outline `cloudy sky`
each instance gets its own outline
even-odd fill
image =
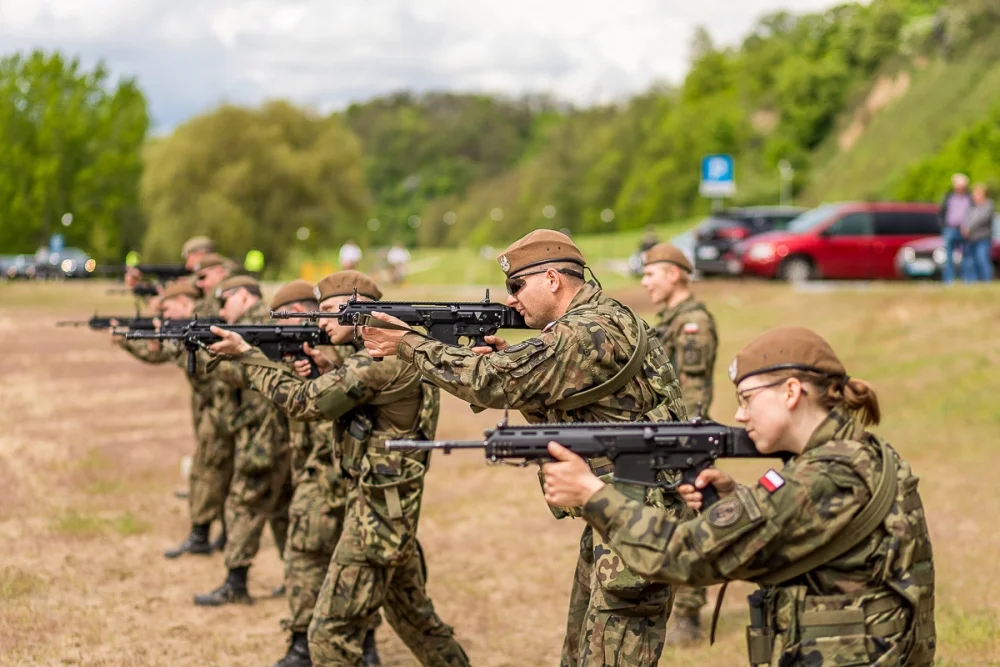
[[[252,104],[269,97],[283,97],[327,111],[395,89],[477,90],[510,93],[546,90],[575,103],[613,100],[643,89],[655,80],[678,81],[686,69],[688,43],[696,25],[704,24],[719,42],[738,40],[761,14],[780,9],[808,12],[837,4],[828,0],[505,0],[496,3],[477,0],[0,0],[0,53],[35,47],[56,48],[78,55],[89,64],[102,57],[115,73],[137,77],[150,99],[155,128],[163,131],[222,101]]]

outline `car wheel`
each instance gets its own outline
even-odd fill
[[[812,264],[808,259],[801,257],[793,257],[786,260],[781,267],[781,277],[786,281],[792,283],[800,283],[808,281],[813,275],[813,269]]]

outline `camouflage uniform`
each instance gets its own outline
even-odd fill
[[[733,580],[746,580],[767,584],[751,598],[751,604],[762,612],[763,622],[747,631],[752,664],[824,666],[828,665],[931,666],[934,655],[934,572],[931,547],[915,474],[892,448],[885,449],[897,471],[896,497],[889,496],[891,508],[875,530],[841,555],[781,583],[778,571],[802,561],[837,538],[847,525],[874,497],[884,465],[880,441],[839,408],[835,408],[810,438],[803,453],[791,460],[780,474],[771,471],[754,487],[742,486],[695,519],[679,523],[656,509],[640,506],[608,486],[594,495],[584,508],[584,517],[630,566],[654,581],[707,585]]]
[[[650,329],[626,308],[589,283],[575,295],[565,315],[545,328],[539,336],[486,356],[409,333],[399,343],[398,356],[416,367],[424,378],[474,406],[519,409],[530,423],[671,420],[687,418],[675,375],[663,350]],[[605,543],[595,539],[588,525],[583,532],[570,606],[561,665],[655,665],[662,651],[665,624],[673,601],[670,585],[648,583],[622,567]],[[637,325],[645,327],[647,339],[646,352],[640,371],[619,390],[568,410],[565,401],[577,393],[605,383],[627,364],[641,337]],[[688,513],[676,496],[623,485],[622,489],[632,497],[664,507],[677,515]],[[595,473],[610,478],[613,468],[608,458],[590,460]],[[579,516],[578,509],[552,510],[557,517]]]
[[[370,628],[377,624],[379,608],[383,608],[386,619],[422,664],[452,667],[469,664],[464,652],[453,636],[453,630],[437,616],[425,589],[426,570],[416,534],[425,475],[430,456],[427,452],[387,453],[383,443],[389,439],[428,439],[434,436],[440,406],[438,390],[419,383],[416,373],[395,358],[376,363],[362,350],[346,358],[342,367],[309,381],[269,365],[258,350],[240,357],[252,385],[295,420],[334,420],[337,457],[344,474],[350,478],[350,499],[342,533],[317,600],[309,630],[309,649],[314,665],[364,665],[361,645]]]
[[[705,306],[692,295],[672,308],[667,308],[659,313],[659,320],[654,328],[677,374],[683,399],[689,416],[698,415],[699,407],[704,418],[709,418],[713,394],[713,377],[718,341],[717,332],[714,319]],[[706,588],[679,586],[676,590],[674,604],[674,616],[697,617],[706,603]]]
[[[284,554],[289,522],[289,505],[292,493],[291,478],[291,457],[287,419],[262,396],[244,388],[250,386],[240,364],[225,362],[210,372],[239,393],[239,406],[230,424],[235,436],[234,474],[225,506],[228,539],[225,550],[226,565],[229,569],[249,567],[257,553],[265,525],[270,524],[279,554]],[[257,301],[236,324],[263,324],[271,322],[268,305]],[[207,357],[206,353],[199,353],[200,365]]]

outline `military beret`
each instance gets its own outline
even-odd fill
[[[306,280],[300,279],[296,279],[282,286],[273,297],[270,304],[270,310],[279,310],[284,306],[297,302],[317,300],[314,291],[314,286]]]
[[[201,297],[201,290],[190,281],[181,279],[174,281],[164,288],[160,295],[161,301],[175,297],[186,296],[196,299]]]
[[[382,293],[375,281],[365,274],[354,270],[344,270],[329,275],[320,280],[314,290],[314,297],[319,301],[323,301],[329,298],[337,296],[352,295],[356,289],[359,296],[363,296],[375,300],[381,299]]]
[[[201,251],[214,251],[214,242],[209,238],[205,236],[196,236],[189,239],[183,244],[180,257],[185,258],[191,253]]]
[[[745,378],[755,375],[788,369],[808,371],[832,377],[845,377],[848,373],[828,342],[816,333],[804,327],[790,326],[783,326],[769,330],[744,347],[734,358],[729,367],[729,378],[737,385]]]
[[[679,248],[672,244],[668,243],[660,243],[647,250],[643,256],[643,261],[644,265],[659,263],[667,263],[672,264],[680,268],[689,273],[691,273],[693,269],[690,262],[684,253]]]
[[[227,278],[220,282],[215,291],[215,297],[220,298],[226,292],[230,290],[242,287],[256,287],[259,291],[259,284],[257,280],[251,276],[245,275],[235,275]]]
[[[567,235],[553,230],[543,229],[533,231],[512,244],[497,258],[501,268],[507,276],[511,276],[523,270],[531,267],[554,262],[568,262],[577,264],[583,267],[586,263],[582,253]]]
[[[232,261],[225,257],[216,253],[208,253],[199,262],[195,270],[199,271],[218,266],[224,266],[231,269],[234,265]]]

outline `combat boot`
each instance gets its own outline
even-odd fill
[[[208,594],[196,595],[193,602],[199,606],[221,606],[227,604],[250,604],[254,603],[247,590],[247,578],[248,568],[244,566],[230,569],[226,580],[223,585]]]
[[[700,620],[700,616],[696,615],[679,615],[672,618],[673,623],[667,630],[665,637],[665,645],[685,647],[694,645],[700,642],[702,638]]]
[[[207,555],[211,553],[212,547],[208,541],[209,533],[209,524],[197,524],[192,526],[191,532],[182,544],[164,552],[164,557],[171,559],[175,559],[186,553],[201,555]]]
[[[287,654],[271,667],[312,667],[312,663],[308,646],[307,634],[304,632],[293,632],[291,642]]]
[[[224,522],[221,531],[216,539],[211,545],[211,549],[215,551],[222,552],[224,551],[227,541],[227,535]]]
[[[373,667],[380,666],[381,664],[376,645],[374,629],[370,629],[366,634],[363,643],[363,656],[365,667]]]

